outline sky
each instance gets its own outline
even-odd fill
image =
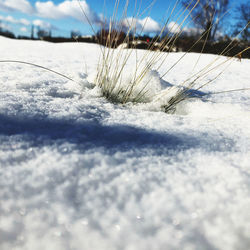
[[[80,0],[81,8],[80,7],[77,0],[0,0],[0,27],[11,31],[17,35],[21,35],[30,36],[32,24],[37,29],[39,28],[52,31],[52,36],[69,36],[72,30],[78,31],[83,35],[91,35],[93,32],[84,15],[81,9],[82,8],[91,24],[93,25],[95,31],[98,30],[101,21],[112,16],[115,0]],[[137,4],[135,9],[135,0],[130,0],[127,15],[127,23],[129,23],[129,17],[135,16],[135,13],[141,13],[137,18],[136,25],[139,27],[144,27],[145,33],[157,33],[175,5],[176,0],[156,0],[154,4],[151,4],[153,0],[137,0]],[[180,5],[178,5],[171,17],[170,24],[173,28],[175,23],[181,24],[182,20],[177,18],[177,14],[180,13],[181,9]],[[121,18],[126,0],[121,0],[117,16]],[[247,0],[231,0],[231,5],[232,9],[239,4],[244,2]],[[190,26],[191,24],[187,18],[185,25]]]

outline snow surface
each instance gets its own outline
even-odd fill
[[[210,96],[205,99],[192,99],[179,105],[175,114],[166,114],[151,105],[118,105],[110,103],[102,97],[92,83],[98,61],[99,47],[93,44],[53,44],[40,41],[18,41],[0,37],[0,60],[21,60],[39,64],[68,75],[75,79],[76,83],[37,68],[25,65],[9,63],[0,64],[0,250],[7,250],[115,250],[166,250],[170,249],[197,250],[223,249],[230,250],[246,250],[250,248],[250,91],[228,93]],[[233,60],[222,76],[200,91],[206,93],[237,88],[250,87],[250,60]],[[189,76],[199,55],[189,54],[163,79],[170,84],[177,85]],[[163,68],[167,67],[183,54],[173,53],[168,56]],[[216,57],[213,55],[202,55],[197,67],[201,67]],[[212,72],[205,80],[212,79],[216,72]]]

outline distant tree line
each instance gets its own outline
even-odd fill
[[[10,38],[15,38],[14,32],[13,34],[11,31],[10,31],[6,29],[2,28],[2,24],[0,19],[0,36],[4,36]]]
[[[163,45],[163,51],[185,51],[211,53],[220,53],[224,48],[230,44],[232,45],[232,49],[225,54],[231,56],[238,53],[245,48],[250,45],[250,0],[246,0],[247,2],[238,5],[233,14],[236,21],[225,35],[225,27],[229,26],[226,17],[229,11],[232,13],[230,9],[230,0],[200,0],[198,1],[182,0],[181,3],[184,8],[189,11],[195,29],[199,31],[197,34],[188,32],[183,32],[173,39],[170,37],[176,34],[170,34],[152,37],[148,35],[139,35],[131,34],[128,37],[123,30],[116,30],[114,29],[110,32],[107,28],[102,28],[93,36],[83,37],[79,31],[71,31],[69,38],[61,37],[53,37],[50,30],[40,28],[36,28],[36,39],[40,39],[52,42],[72,42],[76,41],[80,42],[97,43],[115,48],[124,42],[127,43],[127,48],[149,49],[154,50],[159,49],[159,45],[155,45],[160,42],[164,43],[172,39],[172,46]],[[2,28],[0,22],[0,35],[15,38],[15,35],[11,32]],[[34,39],[34,26],[32,26],[31,38],[26,36],[22,36],[16,37],[22,39]],[[247,51],[241,56],[250,58],[250,52]],[[233,39],[237,36],[236,40]]]

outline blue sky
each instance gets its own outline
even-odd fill
[[[9,29],[17,35],[30,35],[31,31],[31,25],[33,24],[45,29],[51,29],[53,35],[69,36],[71,30],[79,30],[84,36],[92,33],[76,0],[0,0],[0,24],[2,28]],[[167,10],[175,5],[176,0],[156,0],[153,6],[146,11],[142,16],[138,17],[138,24],[143,25],[143,19],[149,14],[150,18],[147,22],[147,32],[152,33],[156,31],[168,14]],[[81,0],[82,7],[90,20],[96,27],[103,16],[111,16],[113,11],[113,7],[115,0],[85,0]],[[130,0],[130,5],[127,16],[132,16],[134,12],[134,5],[136,0]],[[153,0],[142,0],[141,12],[147,8]],[[239,3],[243,3],[247,0],[230,0],[232,9]],[[120,16],[123,10],[125,0],[121,0],[120,8],[118,12]],[[173,16],[171,22],[182,22]],[[179,5],[176,9],[176,14],[180,9]],[[138,9],[140,4],[140,0],[137,0],[138,4],[137,5]]]

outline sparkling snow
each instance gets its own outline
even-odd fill
[[[175,114],[165,114],[151,104],[129,105],[124,106],[110,103],[102,97],[92,83],[98,61],[99,49],[98,45],[78,43],[55,44],[39,41],[19,41],[0,37],[0,60],[21,60],[38,64],[60,72],[73,78],[76,83],[40,69],[26,65],[10,63],[0,64],[0,250],[144,250],[210,250],[214,249],[231,250],[249,250],[250,243],[250,91],[225,93],[211,96],[203,99],[192,99],[179,104]],[[212,83],[201,90],[205,93],[250,87],[250,60],[245,59],[240,62],[234,58],[231,64],[221,76]],[[190,76],[199,54],[189,54],[163,79],[170,84],[177,85]],[[215,58],[215,55],[202,55],[197,67],[202,67]],[[168,57],[162,70],[175,61],[183,53],[172,53]],[[205,80],[212,79],[215,75],[214,71]]]

